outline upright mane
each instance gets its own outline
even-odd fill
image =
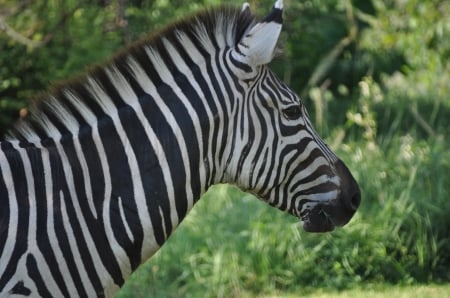
[[[70,137],[84,125],[91,126],[108,114],[105,110],[101,98],[92,96],[92,88],[99,87],[103,92],[113,88],[114,80],[107,74],[108,70],[118,70],[128,81],[130,73],[130,59],[142,64],[150,78],[159,72],[153,65],[148,65],[148,50],[160,55],[163,61],[170,58],[170,51],[164,46],[164,41],[168,41],[178,50],[183,51],[183,43],[179,37],[183,35],[188,36],[193,42],[202,55],[209,56],[221,49],[235,47],[238,42],[255,21],[255,16],[247,9],[242,11],[234,7],[222,6],[211,9],[207,9],[192,16],[175,22],[156,32],[136,41],[117,53],[103,64],[91,67],[86,73],[65,81],[58,83],[32,100],[29,109],[28,115],[18,121],[7,135],[7,140],[18,140],[25,143],[34,143],[65,136]],[[110,96],[116,109],[120,109],[128,104],[123,98]],[[140,97],[145,94],[136,94]]]

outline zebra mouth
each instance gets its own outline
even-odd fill
[[[326,232],[333,231],[337,227],[341,227],[348,223],[354,214],[359,204],[360,196],[359,198],[359,192],[354,195],[354,199],[342,198],[342,196],[338,197],[338,199],[331,200],[327,202],[308,202],[303,205],[299,215],[304,230],[308,232]]]
[[[337,225],[334,220],[331,214],[326,210],[326,206],[320,204],[315,206],[311,209],[305,210],[301,212],[300,217],[303,229],[307,232],[316,233],[320,233],[333,231]]]

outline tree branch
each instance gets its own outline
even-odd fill
[[[30,48],[35,49],[43,46],[51,40],[56,32],[61,29],[66,22],[75,12],[81,5],[81,1],[78,1],[77,5],[76,5],[69,11],[63,14],[59,20],[49,31],[44,37],[41,41],[36,41],[29,38],[21,34],[15,30],[10,26],[9,26],[4,17],[5,16],[0,15],[0,31],[2,31],[9,37],[13,40]]]
[[[9,26],[6,22],[2,16],[0,16],[0,31],[2,31],[8,36],[15,41],[24,45],[25,45],[30,48],[34,49],[40,47],[46,43],[45,38],[41,41],[38,41],[32,40],[22,35]]]

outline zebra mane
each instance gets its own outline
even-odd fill
[[[109,88],[114,89],[113,85],[115,81],[107,74],[109,70],[117,71],[121,74],[130,75],[130,60],[137,62],[144,61],[149,50],[159,55],[163,61],[170,61],[170,51],[164,46],[164,41],[168,41],[178,50],[182,49],[183,43],[179,36],[188,36],[197,47],[199,51],[207,55],[224,48],[235,47],[242,37],[256,21],[254,16],[249,9],[241,10],[237,8],[228,6],[222,6],[216,8],[208,9],[181,20],[175,22],[156,32],[133,43],[117,53],[103,64],[91,67],[86,74],[58,83],[45,92],[32,99],[28,115],[19,120],[7,134],[6,139],[11,141],[16,140],[26,143],[35,143],[49,141],[55,138],[72,137],[76,132],[81,133],[83,125],[91,125],[108,115],[105,109],[100,97],[92,96],[92,88],[100,88],[102,92]],[[127,103],[111,97],[115,107],[119,109],[127,105]],[[146,71],[150,78],[152,73],[158,74],[157,66],[152,69]]]

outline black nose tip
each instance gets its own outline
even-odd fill
[[[336,165],[337,173],[341,179],[342,195],[341,197],[346,208],[353,213],[357,210],[360,205],[361,201],[361,193],[358,185],[356,181],[348,169],[342,161],[339,161]]]

